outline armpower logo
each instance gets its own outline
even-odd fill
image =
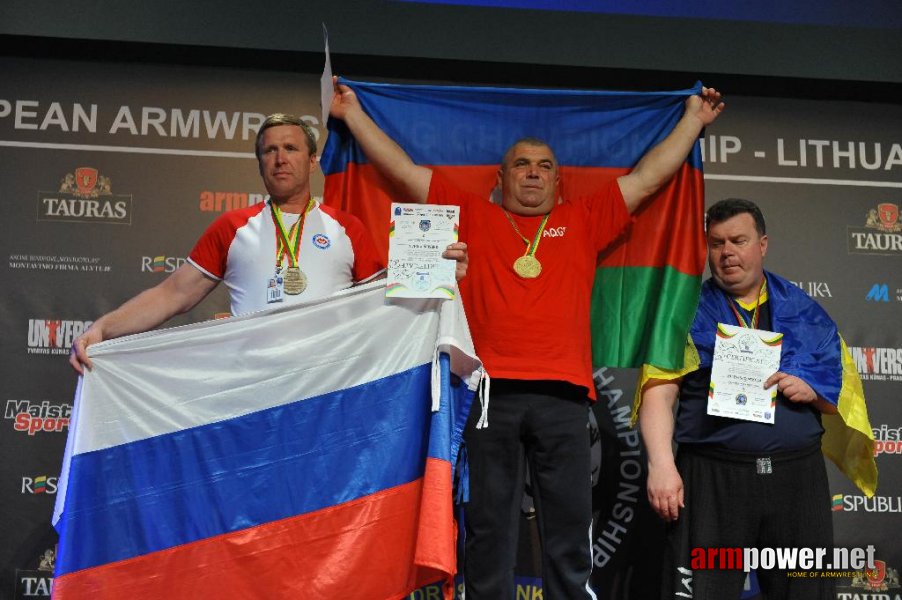
[[[132,205],[132,195],[114,195],[110,178],[100,174],[96,168],[88,167],[78,167],[71,173],[64,174],[57,192],[38,192],[37,209],[37,221],[53,221],[131,225]]]
[[[223,212],[246,207],[264,202],[270,197],[266,195],[258,193],[211,191],[205,190],[200,193],[198,208],[200,212]]]
[[[30,437],[40,432],[61,432],[68,429],[73,405],[67,403],[53,404],[46,400],[39,403],[27,400],[12,399],[7,401],[4,411],[4,418],[14,422],[13,426],[14,430],[27,433]]]
[[[902,255],[902,225],[899,218],[899,205],[888,202],[884,202],[869,210],[865,218],[865,227],[847,227],[848,235],[848,253],[853,254]]]
[[[91,325],[92,321],[57,320],[53,319],[29,319],[28,324],[27,349],[28,354],[63,355],[68,354],[73,340]]]

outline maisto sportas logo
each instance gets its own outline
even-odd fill
[[[22,476],[21,494],[28,494],[32,495],[47,494],[52,495],[57,492],[58,477],[49,477],[44,475],[30,477],[28,476]]]
[[[24,400],[7,400],[4,412],[4,418],[14,421],[14,430],[24,432],[31,436],[39,432],[61,432],[68,429],[73,405],[67,403],[59,404],[52,404],[46,400],[40,403]]]
[[[57,320],[53,319],[30,319],[28,323],[28,334],[27,341],[29,354],[50,354],[55,355],[68,354],[73,340],[80,335],[91,325],[92,321]]]
[[[899,208],[897,204],[884,202],[869,210],[866,217],[864,227],[848,227],[848,252],[860,254],[876,254],[889,255],[902,254],[902,224],[899,219]]]
[[[902,381],[902,348],[862,347],[849,347],[850,351],[858,372],[864,381]]]
[[[884,424],[877,428],[872,429],[875,440],[875,457],[881,454],[902,454],[902,427],[894,428],[890,428],[888,425]]]
[[[172,273],[185,263],[186,259],[182,257],[171,257],[162,255],[154,256],[141,256],[141,272],[167,273]]]
[[[88,167],[78,167],[71,173],[64,174],[57,192],[38,192],[37,221],[57,221],[114,224],[131,224],[132,195],[114,195],[110,178],[100,174],[96,168]]]

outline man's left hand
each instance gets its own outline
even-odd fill
[[[456,261],[456,280],[459,281],[466,275],[469,257],[468,256],[467,244],[462,242],[455,242],[448,246],[441,256],[446,259],[451,259]]]
[[[790,401],[800,403],[810,403],[815,401],[818,397],[815,391],[804,381],[798,377],[781,372],[776,372],[768,378],[764,385],[765,390],[775,384],[779,392]]]
[[[694,95],[687,98],[685,105],[685,114],[694,116],[699,119],[703,126],[708,126],[716,119],[725,108],[721,93],[713,88],[702,87],[702,92],[698,95]]]

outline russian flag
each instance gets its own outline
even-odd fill
[[[700,93],[701,85],[681,91],[648,93],[379,84],[341,80],[355,91],[364,109],[382,129],[402,147],[416,163],[442,171],[461,188],[491,197],[501,157],[511,144],[522,137],[538,137],[551,145],[561,165],[562,196],[600,187],[611,178],[627,173],[648,150],[664,138],[680,119],[687,95]],[[681,367],[685,342],[698,299],[705,258],[703,222],[704,188],[700,146],[698,142],[674,178],[639,210],[627,237],[600,257],[593,295],[593,357],[596,365],[635,367],[648,363],[667,368]],[[390,201],[410,201],[370,166],[343,122],[329,120],[330,135],[322,154],[326,203],[356,214],[374,231],[387,230]],[[384,236],[374,236],[386,250]]]
[[[481,375],[459,301],[421,300],[387,301],[378,283],[352,289],[321,301],[107,341],[90,349],[94,367],[79,383],[54,518],[60,536],[53,593],[57,600],[212,598],[398,598],[427,583],[449,579],[456,570],[456,529],[452,514],[452,473],[475,385]]]

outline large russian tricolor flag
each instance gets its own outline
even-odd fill
[[[454,520],[452,514],[452,472],[475,385],[481,374],[459,302],[434,300],[387,301],[379,283],[352,289],[323,301],[108,341],[91,348],[94,368],[80,381],[54,518],[60,536],[53,592],[57,600],[213,598],[222,599],[269,598],[398,598],[425,584],[448,578],[456,571]]]
[[[364,109],[384,131],[404,148],[416,163],[443,171],[463,189],[485,194],[488,199],[494,187],[499,164],[506,149],[519,138],[530,136],[545,140],[555,152],[562,167],[562,196],[598,187],[611,178],[628,172],[650,148],[665,138],[682,115],[686,96],[700,92],[700,83],[694,89],[648,93],[376,84],[341,80],[354,89]],[[681,367],[688,330],[698,299],[705,252],[703,228],[704,188],[700,147],[698,143],[672,181],[640,209],[626,239],[600,257],[593,295],[593,349],[595,365],[635,367],[648,363],[667,368]],[[322,155],[326,202],[356,214],[375,232],[387,231],[390,201],[410,201],[371,168],[342,121],[329,120],[330,135]],[[377,241],[386,249],[385,235],[375,235]]]

